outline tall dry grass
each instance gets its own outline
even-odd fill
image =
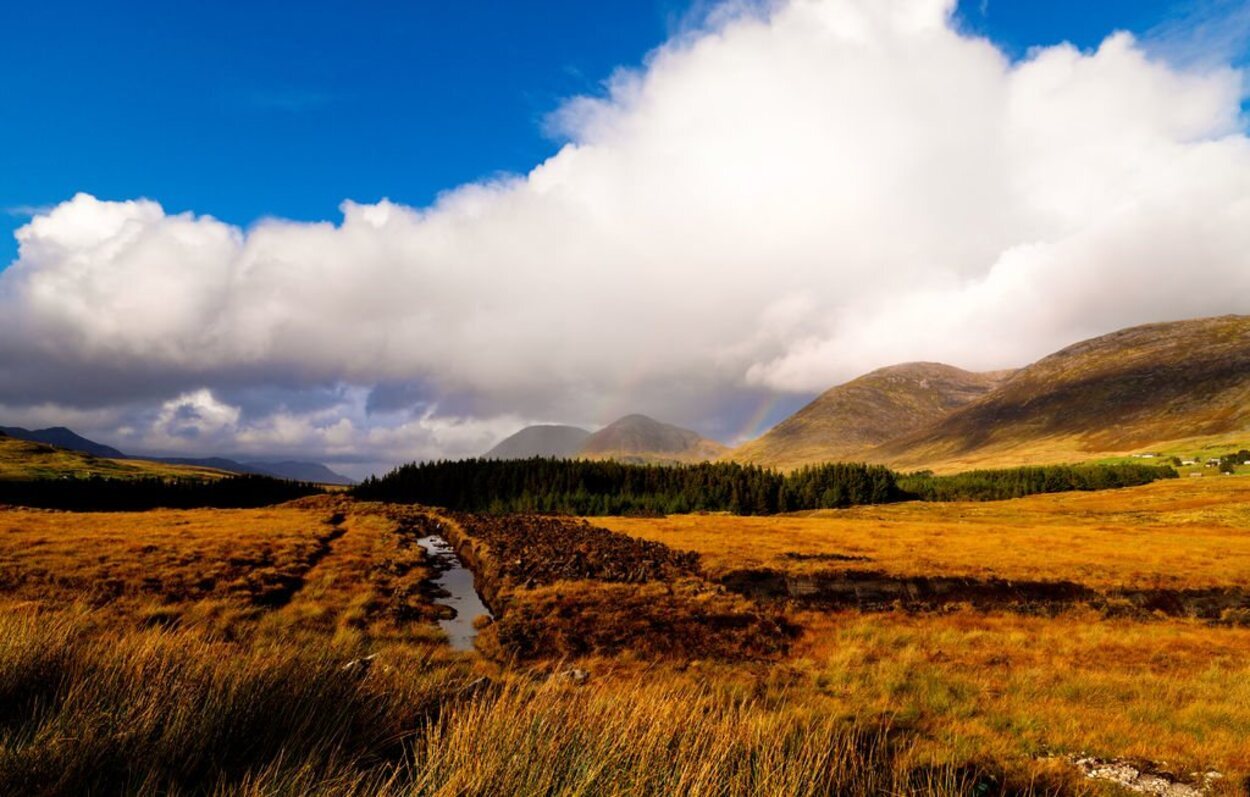
[[[403,735],[435,713],[445,691],[454,690],[456,673],[442,669],[418,679],[361,678],[343,669],[348,651],[270,648],[251,649],[206,640],[193,633],[160,631],[97,632],[88,613],[40,614],[0,614],[0,794],[68,794],[129,792],[158,787],[192,788],[284,760],[298,762],[398,755]]]
[[[796,706],[769,706],[714,687],[695,689],[664,681],[579,686],[515,676],[494,683],[476,679],[468,670],[410,656],[343,668],[356,650],[241,645],[207,640],[188,630],[123,631],[98,627],[88,611],[0,614],[0,794],[30,794],[623,795],[845,795],[1002,793],[1008,787],[973,769],[916,769],[906,764],[906,736],[879,722],[861,722]]]

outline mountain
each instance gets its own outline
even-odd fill
[[[144,457],[145,460],[175,465],[194,467],[204,467],[239,474],[272,475],[262,470],[249,466],[231,459],[220,457]]]
[[[728,451],[727,447],[718,442],[704,438],[693,431],[657,421],[646,416],[634,414],[623,417],[588,437],[579,450],[578,455],[592,459],[611,459],[624,462],[643,463],[701,462],[716,459]]]
[[[0,432],[13,439],[49,445],[70,452],[84,453],[96,457],[133,462],[145,461],[189,468],[188,473],[200,473],[205,470],[264,475],[285,479],[340,485],[354,485],[354,480],[333,471],[320,463],[292,461],[243,463],[222,457],[132,457],[115,448],[84,438],[66,427],[54,427],[32,431],[18,427],[0,427]],[[85,466],[66,460],[65,467],[73,472],[83,471]],[[151,472],[160,473],[183,471],[155,468]]]
[[[489,459],[522,459],[534,457],[548,457],[565,458],[577,455],[591,433],[578,427],[559,425],[536,425],[526,427],[500,442],[483,456]]]
[[[1133,327],[1072,345],[1021,370],[991,392],[919,430],[889,441],[870,451],[869,459],[901,467],[933,467],[944,470],[1081,460],[1189,445],[1240,443],[1250,438],[1250,316],[1227,316]]]
[[[355,484],[355,480],[334,471],[321,463],[298,461],[273,461],[240,463],[246,467],[256,469],[256,472],[290,480],[310,482],[320,484],[342,485],[347,486]]]
[[[726,459],[785,469],[819,462],[862,459],[868,450],[897,436],[925,427],[956,409],[987,394],[1006,379],[1011,372],[972,373],[945,364],[920,362],[885,367],[830,389],[762,436],[738,447],[727,455]]]
[[[183,478],[216,479],[228,475],[222,471],[196,467],[189,467],[143,460],[103,457],[81,451],[57,447],[46,443],[21,438],[0,432],[0,480],[18,480],[99,477],[118,479],[155,478]]]
[[[187,466],[212,468],[233,473],[262,475],[283,479],[337,485],[353,485],[355,481],[332,470],[321,463],[298,461],[262,462],[243,462],[221,457],[147,457],[152,461]]]
[[[26,441],[42,443],[64,449],[86,453],[97,457],[122,458],[127,457],[118,449],[89,440],[64,427],[52,427],[33,431],[18,427],[0,427],[0,431],[10,437]]]

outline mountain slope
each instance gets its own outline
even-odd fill
[[[727,455],[727,459],[786,469],[821,462],[863,458],[868,450],[899,435],[922,428],[964,405],[987,394],[1009,376],[1010,372],[974,373],[939,363],[909,363],[882,368],[830,389],[762,436],[735,449]]]
[[[578,427],[559,425],[536,425],[526,427],[500,442],[483,456],[489,459],[522,459],[534,457],[549,457],[562,458],[576,456],[591,433]]]
[[[1075,344],[1022,369],[993,392],[957,410],[922,430],[891,440],[870,452],[870,459],[902,467],[932,467],[949,470],[985,465],[997,466],[1080,460],[1163,447],[1169,442],[1198,440],[1222,435],[1239,440],[1250,436],[1250,316],[1227,316],[1134,327]]]
[[[607,459],[635,463],[668,463],[677,462],[692,463],[716,459],[729,450],[721,443],[701,437],[697,432],[657,421],[646,416],[634,414],[623,417],[588,437],[578,452],[581,456],[592,459]]]
[[[181,466],[211,468],[237,474],[272,475],[260,469],[223,457],[145,457],[141,458],[148,461]]]
[[[320,463],[299,461],[261,462],[242,462],[222,457],[144,457],[148,461],[195,467],[211,468],[238,474],[253,474],[297,481],[304,481],[322,484],[345,485],[355,484],[355,481],[332,470]]]
[[[199,467],[190,467],[142,460],[100,457],[80,451],[56,447],[42,442],[26,440],[0,433],[0,480],[16,480],[100,477],[121,479],[140,478],[183,478],[216,479],[230,475],[222,471]]]
[[[126,461],[132,465],[141,461],[176,467],[170,468],[155,467],[142,469],[147,475],[183,475],[222,471],[232,473],[266,475],[278,478],[327,484],[344,485],[355,484],[353,480],[335,472],[320,463],[296,461],[264,462],[241,462],[221,457],[132,457],[115,448],[90,440],[64,427],[30,430],[18,427],[0,427],[0,433],[17,440],[40,443],[70,452],[82,453],[95,457]],[[62,457],[67,468],[74,472],[98,472],[91,468]],[[135,469],[131,467],[119,472],[128,473]],[[50,473],[60,473],[55,467]]]
[[[98,457],[125,458],[125,454],[115,448],[89,440],[64,427],[54,427],[37,430],[29,430],[18,427],[0,427],[0,432],[17,439],[42,443],[64,449],[86,453]]]
[[[274,476],[284,479],[322,484],[349,486],[355,484],[355,480],[338,473],[321,463],[300,461],[265,461],[239,463],[245,467],[252,468],[261,474]]]

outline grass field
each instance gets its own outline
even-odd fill
[[[1214,477],[1209,479],[1173,480],[1125,490],[1040,495],[1007,501],[956,503],[905,503],[767,517],[741,517],[725,515],[685,515],[662,518],[597,518],[594,522],[611,529],[698,552],[707,571],[715,577],[736,568],[771,567],[794,572],[828,568],[828,554],[863,558],[845,565],[903,575],[993,577],[1011,580],[1029,579],[1072,580],[1095,587],[1167,587],[1250,586],[1250,478]]]
[[[1007,468],[1050,464],[1090,462],[1164,464],[1172,457],[1202,460],[1250,448],[1250,440],[1242,434],[1220,434],[1181,438],[1164,437],[1160,442],[1139,442],[1130,447],[1107,446],[1082,435],[1060,435],[1028,438],[1017,443],[1003,443],[997,446],[961,454],[941,453],[929,457],[899,458],[870,452],[866,458],[871,461],[889,465],[897,470],[926,469],[945,475],[985,468]],[[1162,457],[1147,461],[1132,456],[1141,453],[1158,453]],[[1203,472],[1202,468],[1184,468],[1185,472]],[[1248,473],[1250,469],[1240,469],[1239,473]]]
[[[1020,761],[1053,751],[1163,761],[1195,771],[1210,767],[1236,773],[1250,772],[1250,636],[1245,609],[1226,611],[1215,621],[1147,614],[1121,618],[1082,605],[1061,606],[1059,611],[985,611],[957,602],[936,613],[794,610],[804,636],[776,670],[846,710],[887,710],[924,728],[933,755]],[[1003,502],[958,504],[906,504],[767,518],[696,516],[598,519],[605,527],[699,552],[706,573],[715,579],[748,567],[797,575],[864,570],[902,577],[1072,581],[1101,591],[1131,588],[1158,590],[1246,589],[1250,584],[1250,479],[1223,477],[1157,483],[1129,490],[1038,496]]]
[[[954,601],[935,610],[826,606],[789,595],[737,594],[730,575],[748,569],[810,579],[870,570],[879,578],[1068,581],[1096,591],[1250,589],[1250,478],[1166,481],[1139,488],[973,504],[906,504],[765,518],[706,515],[577,521],[456,516],[321,496],[267,509],[80,513],[0,509],[0,793],[493,794],[962,794],[1119,793],[1082,775],[1069,760],[1080,755],[1145,762],[1198,785],[1209,770],[1224,776],[1206,782],[1216,794],[1242,794],[1250,764],[1250,628],[1235,610],[1212,619],[1077,603],[1041,606]],[[412,541],[433,526],[462,543],[499,618],[479,637],[485,656],[454,653],[443,644],[429,580],[434,567]]]

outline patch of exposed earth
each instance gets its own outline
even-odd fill
[[[1107,759],[1084,755],[1069,755],[1062,758],[1090,780],[1112,783],[1134,793],[1170,797],[1206,797],[1211,791],[1215,783],[1224,777],[1217,771],[1193,772],[1182,775],[1172,772],[1166,764],[1126,758]]]

